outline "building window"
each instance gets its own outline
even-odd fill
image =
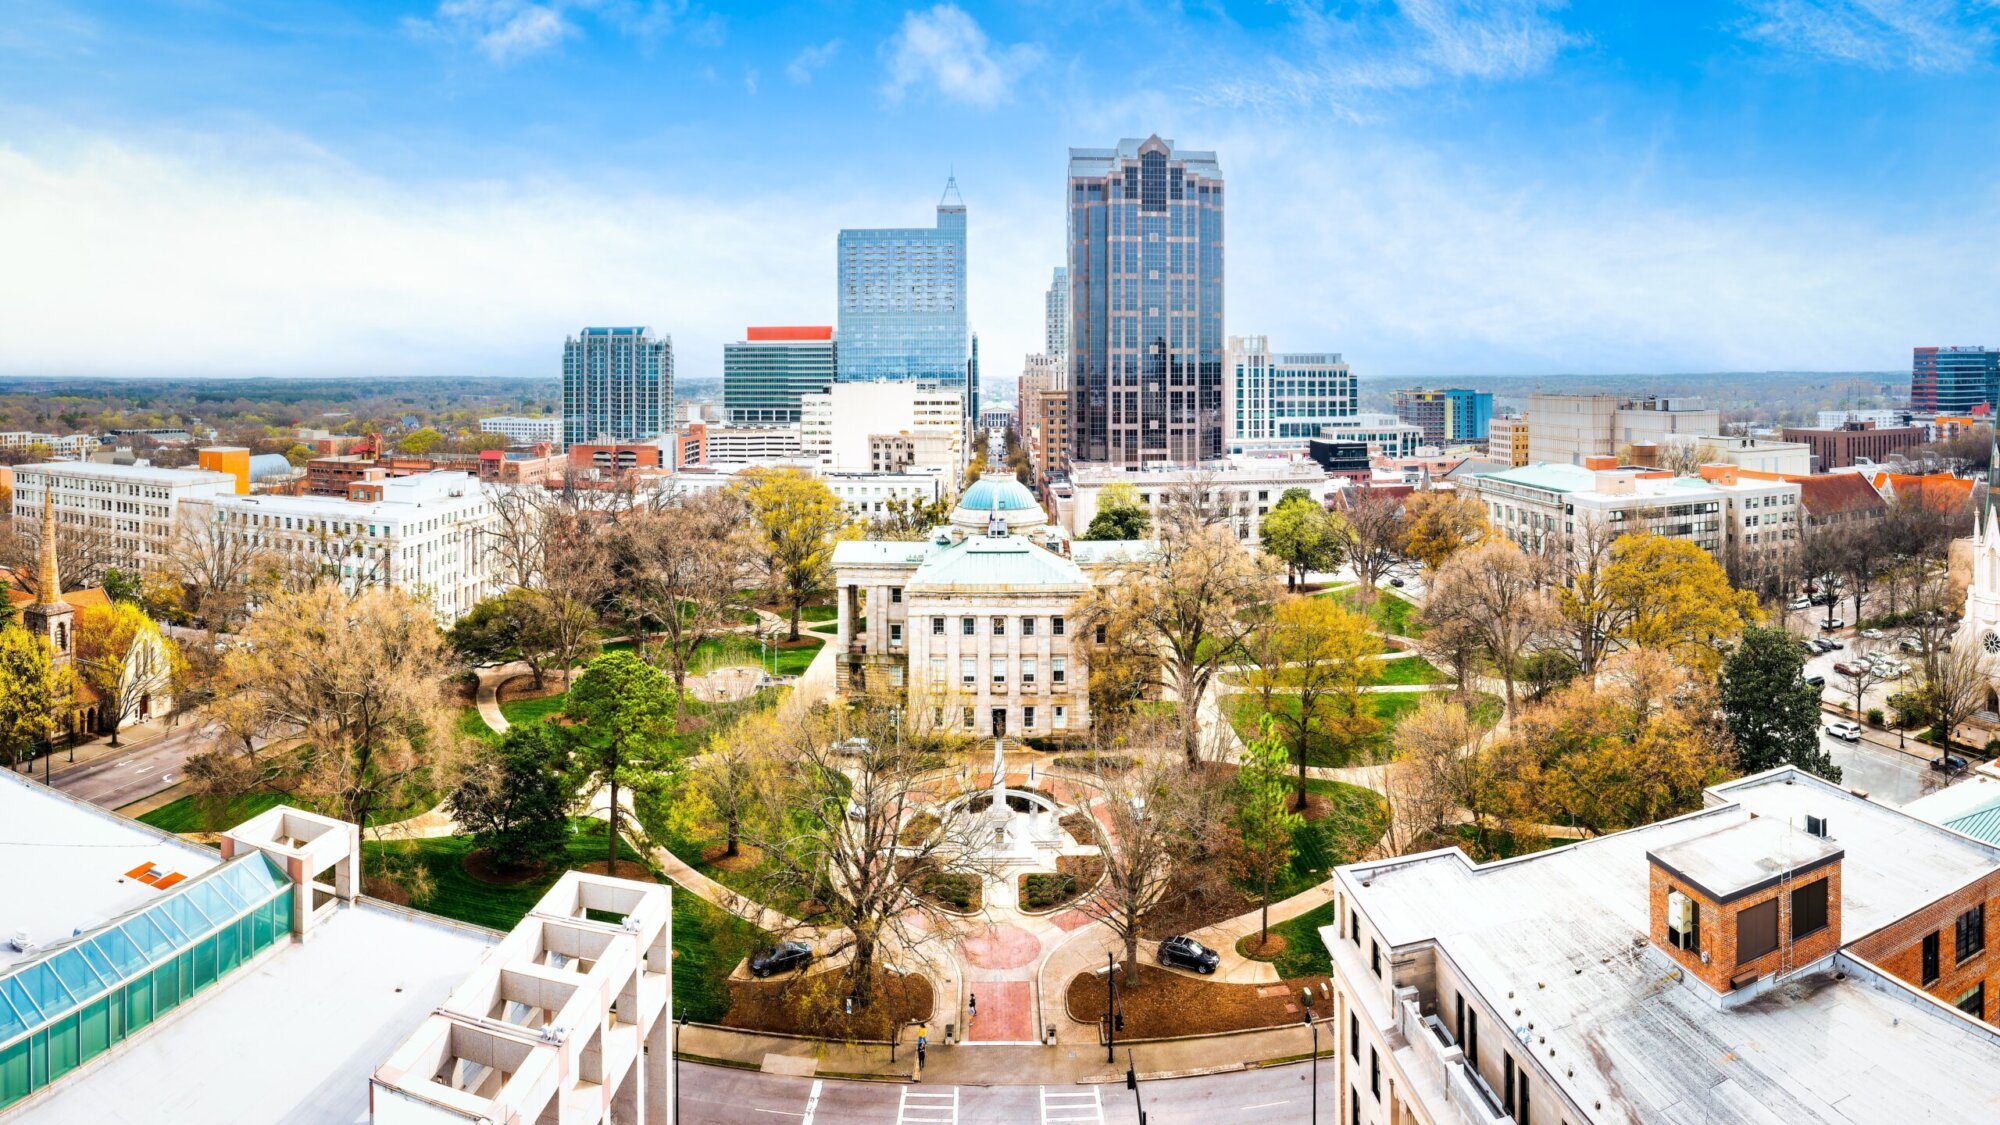
[[[1067,710],[1065,705],[1058,704],[1053,706],[1052,723],[1052,728],[1058,730],[1067,729]]]
[[[991,635],[996,636],[1006,636],[1006,618],[998,616],[996,616],[991,619]]]
[[[962,684],[967,687],[974,687],[976,680],[976,658],[964,656],[961,660],[961,676]]]
[[[890,674],[891,685],[898,687],[902,686],[904,682],[904,669],[901,664],[891,665]]]
[[[890,600],[891,604],[901,604],[903,600],[903,588],[899,587],[890,587]]]
[[[1503,1081],[1502,1086],[1503,1110],[1511,1117],[1516,1117],[1516,1079],[1517,1069],[1511,1053],[1503,1053]]]
[[[1051,618],[1052,635],[1057,636],[1063,636],[1067,634],[1065,628],[1066,622],[1063,616],[1058,615]]]
[[[1984,983],[1983,981],[1954,1000],[1954,1006],[1982,1021],[1985,1017],[1984,994]]]
[[[944,712],[942,707],[934,707],[932,717],[933,728],[938,729],[942,729],[944,724]]]
[[[1023,712],[1022,723],[1023,729],[1032,729],[1035,727],[1036,715],[1036,708],[1032,706],[1023,706]]]
[[[1051,682],[1058,686],[1066,685],[1066,657],[1051,657]]]
[[[930,657],[931,683],[937,685],[942,685],[946,678],[944,657],[939,656]]]
[[[995,687],[1004,690],[1007,678],[1007,660],[1003,657],[995,657],[992,662],[991,668],[992,672],[992,682]]]
[[[890,642],[893,648],[901,645],[903,640],[903,625],[891,623],[890,628]]]
[[[961,631],[963,636],[971,636],[975,635],[975,619],[971,617],[963,617],[961,620]]]
[[[1031,687],[1036,684],[1037,670],[1037,659],[1032,657],[1024,657],[1021,661],[1021,682],[1024,687]]]
[[[1021,624],[1021,635],[1026,637],[1036,636],[1037,617],[1023,617]]]
[[[1737,963],[1741,966],[1778,949],[1778,901],[1774,898],[1739,911],[1736,918],[1737,930]]]
[[[1095,643],[1101,645],[1106,643],[1106,625],[1100,624],[1094,628],[1094,639]]]
[[[1923,937],[1921,958],[1922,984],[1927,986],[1936,983],[1940,975],[1940,932],[1933,932]]]
[[[973,728],[975,721],[975,708],[972,706],[965,706],[962,710],[962,726],[967,729]]]
[[[1791,892],[1791,936],[1794,941],[1828,926],[1828,888],[1826,879],[1821,879]]]
[[[1956,960],[1961,963],[1984,950],[1985,943],[1984,926],[1984,903],[1960,914],[1956,922]]]
[[[1371,1079],[1371,1093],[1379,1102],[1381,1095],[1381,1070],[1379,1060],[1379,1054],[1376,1048],[1371,1046],[1369,1050]]]
[[[943,636],[946,631],[946,619],[942,617],[934,617],[932,620],[932,635],[937,636]]]
[[[1381,950],[1378,942],[1371,939],[1371,970],[1379,979],[1382,975],[1381,962]]]
[[[1358,1025],[1358,1016],[1350,1006],[1350,1019],[1348,1032],[1350,1041],[1350,1053],[1356,1063],[1360,1062],[1360,1045]]]

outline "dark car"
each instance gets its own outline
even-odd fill
[[[1393,577],[1389,579],[1389,583],[1392,587],[1401,588],[1405,585],[1404,581],[1399,577]]]
[[[1219,964],[1219,954],[1187,936],[1183,935],[1168,938],[1159,945],[1158,962],[1164,966],[1184,968],[1203,974],[1213,974]]]
[[[1946,754],[1931,760],[1930,766],[1933,770],[1949,774],[1956,774],[1963,773],[1968,767],[1967,760],[1954,755]]]
[[[751,957],[749,964],[752,975],[758,978],[765,978],[777,973],[801,969],[810,964],[813,957],[812,951],[806,944],[795,941],[786,941]]]

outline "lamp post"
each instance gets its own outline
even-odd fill
[[[1105,1017],[1107,1052],[1107,1063],[1115,1062],[1116,969],[1115,955],[1107,951],[1107,1007]]]
[[[687,1015],[684,1008],[674,1026],[672,1049],[674,1068],[674,1099],[673,1118],[675,1125],[679,1122],[681,1083],[679,1068],[678,1036],[688,1021]]]
[[[1136,1069],[1132,1051],[1128,1047],[1128,1068],[1126,1078],[1126,1087],[1134,1093],[1135,1101],[1135,1107],[1138,1117],[1138,1125],[1147,1125],[1147,1118],[1139,1092]]]
[[[1312,1009],[1312,996],[1310,988],[1301,988],[1304,1011],[1304,1021],[1312,1033],[1311,1094],[1311,1121],[1316,1125],[1317,1121],[1317,1059],[1318,1055],[1317,1036],[1317,1027]]]

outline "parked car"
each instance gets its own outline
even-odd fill
[[[1821,689],[1825,687],[1826,681],[1824,675],[1815,675],[1804,676],[1804,682],[1816,688]]]
[[[1862,730],[1860,726],[1850,721],[1838,720],[1826,725],[1826,732],[1832,736],[1852,743],[1860,741]]]
[[[1949,754],[1945,754],[1931,760],[1930,767],[1936,771],[1949,774],[1956,774],[1963,773],[1968,767],[1967,761],[1963,758]]]
[[[1846,625],[1845,619],[1833,618],[1822,622],[1820,628],[1824,631],[1832,631],[1844,628]]]
[[[1898,678],[1908,673],[1908,665],[1899,660],[1879,654],[1873,654],[1863,659],[1881,675],[1892,678]]]
[[[1896,646],[1900,651],[1911,654],[1920,654],[1921,650],[1921,646],[1916,639],[1907,637],[1898,641]]]
[[[1186,935],[1172,936],[1161,942],[1158,951],[1158,960],[1161,965],[1188,969],[1205,975],[1214,973],[1219,964],[1219,954]]]
[[[1865,661],[1858,663],[1838,662],[1833,665],[1833,670],[1837,675],[1848,676],[1854,676],[1864,674],[1869,670]]]
[[[775,974],[804,968],[811,963],[813,956],[810,946],[798,941],[784,941],[771,948],[752,956],[749,962],[750,972],[757,978],[766,978]]]
[[[1807,609],[1811,607],[1813,603],[1809,597],[1799,597],[1793,599],[1787,603],[1787,608],[1794,611]]]
[[[1884,639],[1885,635],[1880,629],[1872,628],[1860,630],[1859,635],[1865,639],[1876,640]]]
[[[1807,650],[1816,655],[1824,654],[1833,650],[1832,643],[1824,638],[1811,638],[1802,642]]]
[[[1821,638],[1820,643],[1825,646],[1824,651],[1828,652],[1841,650],[1845,647],[1844,643],[1834,638]]]
[[[1399,577],[1390,577],[1389,582],[1390,586],[1397,588],[1402,588],[1405,584],[1403,579]]]
[[[1811,605],[1819,606],[1832,605],[1836,599],[1834,595],[1828,594],[1816,594],[1811,596],[1808,600]]]

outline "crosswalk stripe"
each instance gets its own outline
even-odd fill
[[[1093,1086],[1085,1090],[1052,1090],[1043,1085],[1040,1089],[1042,1125],[1063,1125],[1067,1123],[1094,1123],[1104,1125],[1100,1087]]]
[[[958,1088],[954,1086],[946,1090],[921,1090],[905,1085],[900,1090],[898,1125],[956,1125],[958,1118]]]

